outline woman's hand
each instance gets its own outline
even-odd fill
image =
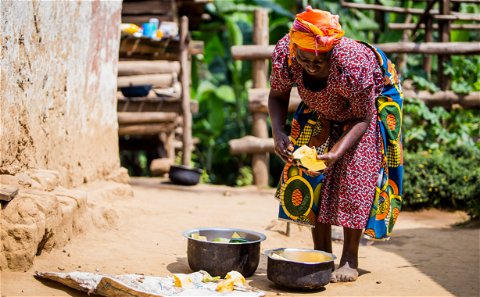
[[[310,170],[308,170],[307,169],[306,174],[310,176],[316,177],[322,174],[322,172]]]
[[[293,160],[292,154],[294,148],[290,141],[289,137],[284,133],[282,132],[278,132],[280,133],[275,133],[274,138],[273,136],[274,142],[275,153],[280,157],[286,162],[292,162]]]
[[[324,161],[326,166],[329,167],[331,167],[340,157],[340,155],[339,154],[335,152],[330,151],[324,154],[321,154],[317,156],[317,159],[322,160]]]

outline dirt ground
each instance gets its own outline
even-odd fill
[[[103,229],[92,227],[85,233],[74,238],[63,248],[44,253],[37,257],[32,268],[25,272],[1,272],[1,296],[83,296],[87,295],[51,281],[40,281],[32,277],[35,271],[67,272],[76,270],[109,274],[142,273],[147,275],[166,276],[176,273],[190,273],[186,253],[187,241],[181,233],[189,228],[208,227],[230,227],[254,230],[265,234],[267,238],[261,245],[261,250],[284,247],[312,248],[310,229],[292,225],[290,237],[285,235],[286,224],[276,220],[278,204],[273,197],[273,190],[259,190],[253,187],[239,188],[205,185],[182,187],[168,184],[156,179],[136,178],[131,181],[135,195],[133,198],[114,199],[110,198],[90,202],[115,210],[117,219],[110,226]],[[364,242],[360,248],[360,276],[357,282],[328,284],[323,290],[310,292],[298,292],[286,290],[277,287],[266,278],[266,257],[262,255],[259,266],[255,274],[247,280],[250,285],[264,291],[269,296],[479,296],[479,229],[452,227],[452,225],[465,220],[467,216],[461,212],[422,211],[401,213],[392,238],[389,242],[368,244]],[[335,242],[334,253],[339,258],[341,254],[341,243]]]

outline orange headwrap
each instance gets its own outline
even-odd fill
[[[316,55],[330,51],[334,45],[338,43],[345,33],[341,28],[338,15],[332,15],[330,12],[314,9],[310,6],[307,6],[306,11],[301,13],[297,14],[293,25],[290,31],[290,55],[289,64],[291,63],[291,59],[295,54],[296,46],[303,50],[314,52]]]

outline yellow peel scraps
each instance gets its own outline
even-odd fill
[[[189,288],[193,287],[193,283],[189,275],[188,274],[178,273],[177,274],[173,274],[174,282],[175,287],[188,288]]]
[[[242,274],[236,271],[231,271],[226,274],[225,279],[219,282],[216,289],[219,292],[230,292],[234,290],[235,286],[242,287],[246,286],[245,285],[246,281]]]
[[[221,281],[217,284],[217,286],[216,291],[221,292],[230,292],[234,290],[234,280],[232,279],[226,279]]]
[[[240,286],[244,286],[246,281],[243,275],[237,271],[231,271],[227,273],[225,277],[226,280],[231,279],[234,281],[234,285]]]

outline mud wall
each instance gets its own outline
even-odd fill
[[[116,85],[122,1],[78,1],[3,1],[0,5],[1,48],[0,107],[0,174],[14,175],[29,169],[46,169],[58,171],[61,185],[71,187],[102,178],[120,166],[118,147],[116,104]]]

